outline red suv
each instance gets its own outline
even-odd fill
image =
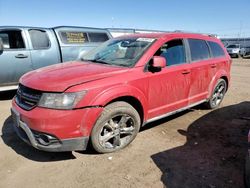
[[[109,40],[85,55],[78,61],[59,64],[39,69],[28,73],[21,78],[17,94],[12,103],[12,114],[15,121],[15,130],[22,139],[36,148],[47,151],[62,151],[85,150],[89,141],[96,151],[102,153],[112,152],[125,147],[135,138],[141,126],[153,121],[181,111],[204,102],[210,108],[216,108],[221,103],[230,82],[230,75],[231,59],[223,45],[217,38],[207,35],[175,32],[175,33],[130,35]]]

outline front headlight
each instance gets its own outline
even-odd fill
[[[39,101],[38,106],[47,108],[58,109],[73,109],[77,103],[81,100],[86,93],[86,91],[81,91],[83,92],[67,93],[43,93],[41,98]]]

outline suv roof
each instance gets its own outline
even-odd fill
[[[192,38],[199,39],[210,40],[214,40],[214,38],[217,42],[219,39],[211,35],[207,34],[190,33],[182,32],[167,32],[163,33],[154,33],[132,34],[124,36],[119,37],[117,38],[133,37],[137,37],[154,38],[158,38],[156,39],[163,38],[167,38],[171,37],[176,38]]]

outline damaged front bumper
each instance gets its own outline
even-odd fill
[[[20,119],[20,113],[13,108],[12,107],[11,112],[14,123],[14,129],[17,134],[23,141],[37,149],[45,151],[56,152],[68,151],[85,150],[87,146],[89,138],[90,137],[82,137],[66,139],[58,139],[57,137],[47,133],[40,132],[30,129],[28,125]]]

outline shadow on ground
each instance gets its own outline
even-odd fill
[[[16,153],[21,155],[31,160],[41,162],[57,161],[64,160],[75,159],[75,156],[71,153],[73,152],[59,152],[61,153],[46,152],[38,150],[30,146],[25,143],[20,139],[19,139],[14,130],[13,126],[13,122],[11,116],[9,116],[5,121],[3,126],[2,129],[2,139],[6,145],[12,148]]]
[[[250,102],[243,102],[238,104],[225,107],[212,111],[194,122],[188,127],[187,131],[179,129],[177,134],[181,134],[187,137],[187,142],[182,146],[169,150],[164,151],[151,156],[153,160],[162,172],[161,180],[167,188],[179,188],[188,187],[192,188],[211,187],[244,187],[244,166],[247,149],[247,134],[250,127],[250,121],[243,118],[246,117],[250,117]]]
[[[0,91],[0,101],[6,100],[10,100],[16,95],[16,91],[18,90],[12,90],[8,91]]]

